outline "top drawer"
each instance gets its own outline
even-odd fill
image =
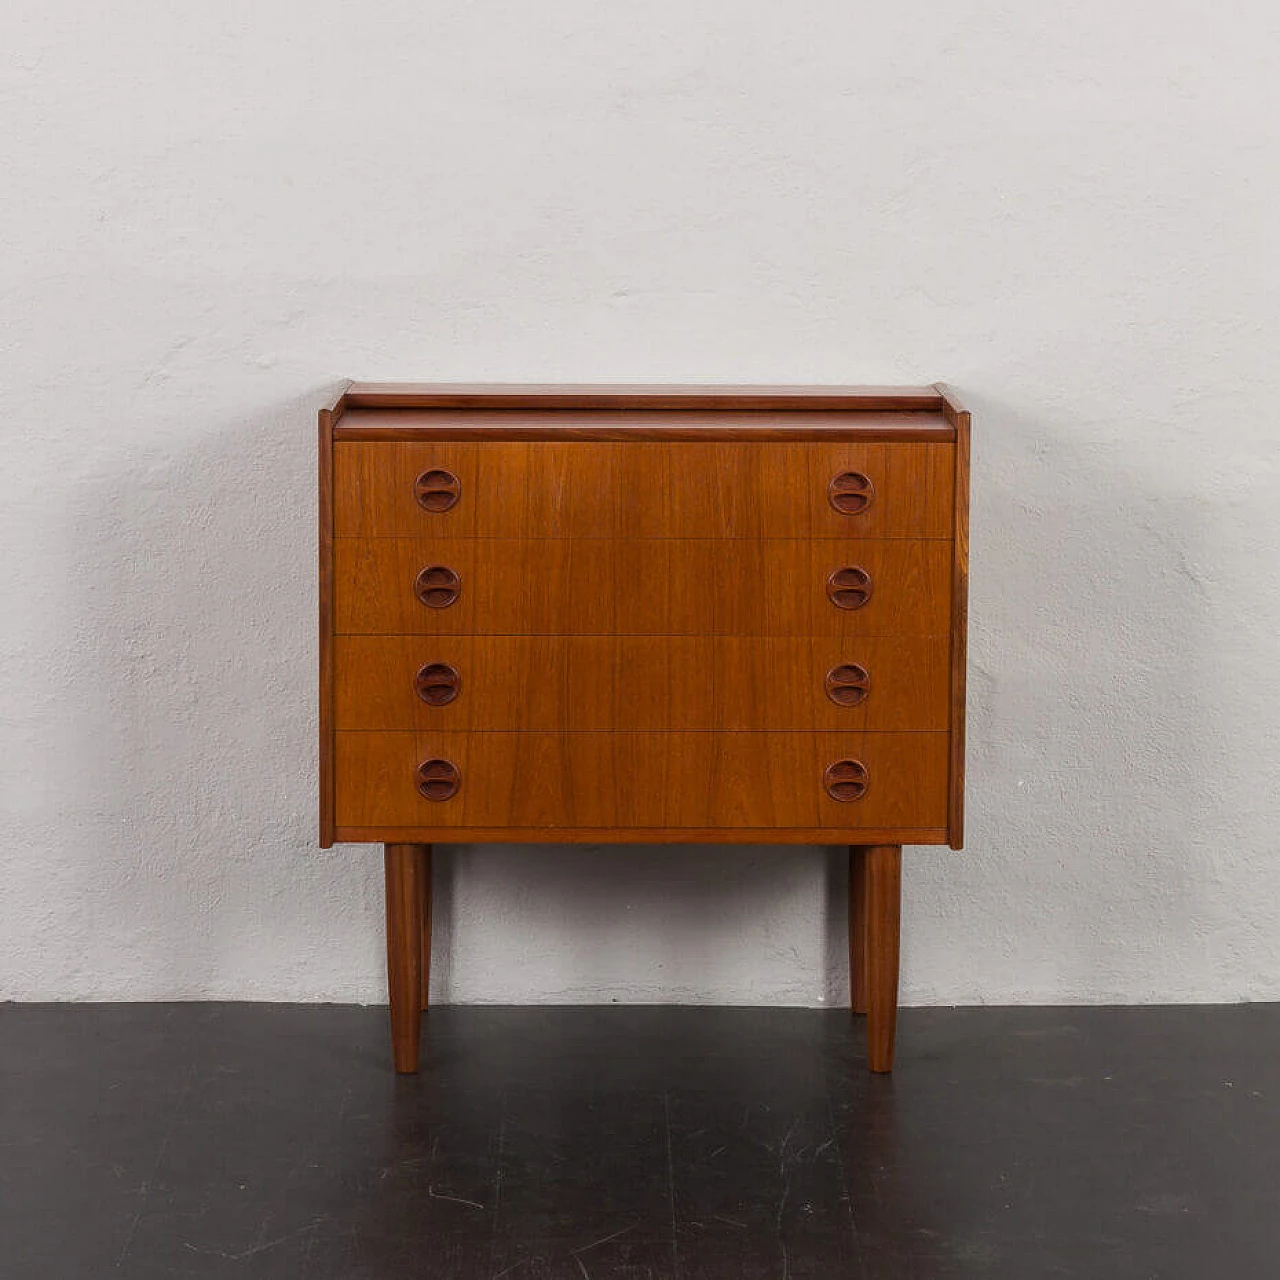
[[[540,442],[339,442],[333,447],[335,536],[402,537],[435,534],[455,537],[666,538],[951,538],[953,528],[954,444],[917,442]]]

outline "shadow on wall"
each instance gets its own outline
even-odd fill
[[[1213,800],[1201,773],[1205,747],[1232,742],[1233,705],[1217,662],[1213,600],[1196,566],[1212,539],[1210,500],[1190,490],[1195,474],[1176,473],[1157,443],[1168,434],[1163,424],[1136,421],[1087,429],[1027,416],[1011,404],[975,403],[967,784],[968,816],[965,852],[913,851],[904,874],[904,994],[917,1003],[982,1001],[994,989],[1007,1001],[1125,999],[1168,976],[1173,999],[1203,953],[1207,906],[1202,832]],[[1162,965],[1165,948],[1189,949]]]
[[[808,1005],[822,1003],[827,900],[822,870],[827,850],[791,846],[609,845],[442,846],[435,861],[435,938],[432,989],[434,999],[493,1002],[512,999],[513,983],[532,982],[531,998],[551,1003],[624,1002],[734,1004],[769,1003]]]
[[[383,999],[381,859],[371,847],[318,851],[315,842],[315,411],[332,389],[314,387],[298,397],[252,408],[192,442],[184,430],[139,446],[79,493],[67,517],[78,573],[63,585],[64,634],[77,637],[78,720],[68,728],[65,763],[96,837],[78,863],[83,970],[67,982],[70,997]],[[1212,743],[1219,776],[1249,775],[1231,733],[1247,691],[1216,664],[1209,585],[1194,565],[1212,508],[1165,484],[1160,459],[1112,428],[1103,446],[987,401],[975,432],[968,851],[911,850],[905,876],[903,996],[909,1001],[1017,998],[1123,997],[1163,941],[1190,949],[1207,946],[1203,880],[1215,871],[1204,833],[1230,801],[1205,787],[1205,754]],[[654,1001],[817,1004],[847,1001],[847,861],[844,848],[452,847],[436,858],[435,1000]]]
[[[84,851],[85,947],[120,964],[113,974],[84,974],[81,994],[130,998],[288,998],[325,992],[350,999],[379,956],[372,928],[382,913],[369,859],[320,853],[315,846],[315,435],[315,411],[330,391],[316,388],[295,399],[251,406],[243,415],[197,437],[173,422],[164,438],[139,444],[96,480],[69,511],[72,544],[81,550],[76,581],[65,584],[66,633],[78,637],[82,715],[69,736],[69,764],[100,796],[95,827],[108,833],[105,845]]]
[[[316,847],[315,411],[334,390],[318,387],[296,398],[258,405],[195,440],[182,428],[119,459],[70,510],[71,541],[83,551],[77,582],[65,584],[65,633],[79,637],[80,716],[68,743],[68,765],[97,795],[96,827],[110,836],[78,861],[87,959],[73,995],[124,998],[384,999],[381,855],[373,846]],[[437,850],[433,1000],[820,1003],[825,921],[821,850],[788,848],[456,846]]]

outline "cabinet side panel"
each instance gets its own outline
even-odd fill
[[[332,718],[333,700],[332,604],[333,582],[332,531],[333,527],[332,464],[333,411],[320,410],[318,427],[318,609],[319,696],[318,711],[319,736],[318,747],[319,777],[319,843],[322,848],[330,848],[335,841],[334,800],[333,730]]]
[[[970,417],[967,410],[956,413],[955,480],[951,644],[951,745],[948,820],[949,843],[953,849],[961,849],[964,837],[967,647],[967,616],[969,560]]]

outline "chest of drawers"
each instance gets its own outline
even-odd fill
[[[668,842],[848,844],[850,851],[850,962],[853,1011],[868,1014],[869,1066],[891,1069],[897,996],[900,859],[903,844],[962,844],[969,416],[945,388],[727,388],[351,385],[319,418],[320,841],[385,844],[388,968],[395,1069],[416,1071],[429,974],[431,845],[448,842]]]

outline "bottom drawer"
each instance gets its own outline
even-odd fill
[[[947,733],[718,733],[350,732],[335,734],[335,815],[341,838],[380,839],[379,831],[463,829],[539,831],[634,829],[800,829],[839,832],[905,830],[921,841],[947,825],[948,739]],[[857,764],[828,771],[843,760]]]

